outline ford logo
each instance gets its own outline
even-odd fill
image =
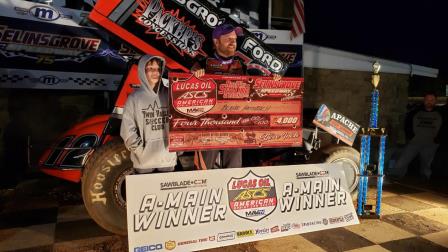
[[[44,84],[47,85],[55,85],[59,83],[60,81],[61,83],[61,79],[58,78],[58,77],[50,75],[44,75],[46,76],[42,76],[39,78],[39,82]]]
[[[38,19],[48,21],[53,21],[59,18],[60,17],[60,13],[55,9],[50,7],[51,6],[35,6],[29,9],[29,14]]]

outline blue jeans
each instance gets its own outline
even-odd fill
[[[431,164],[435,154],[439,145],[432,143],[425,144],[415,143],[410,143],[405,146],[403,151],[396,162],[394,168],[389,170],[388,175],[395,177],[400,178],[404,177],[407,172],[409,164],[418,156],[420,163],[419,170],[420,168],[420,173],[428,179],[430,178],[432,172],[431,169]]]

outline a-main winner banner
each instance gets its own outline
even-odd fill
[[[347,189],[342,166],[338,164],[315,164],[307,165],[223,169],[155,174],[126,176],[127,212],[129,251],[137,252],[148,251],[193,251],[285,236],[357,224],[359,223],[350,195]]]
[[[170,151],[185,151],[211,149],[240,148],[285,147],[302,146],[302,112],[303,78],[284,78],[275,82],[272,77],[240,76],[205,75],[199,79],[192,74],[178,73],[169,73],[171,99],[170,106],[170,122],[169,145]]]

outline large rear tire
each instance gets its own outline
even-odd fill
[[[359,177],[360,169],[359,171],[360,163],[360,154],[357,150],[353,148],[348,146],[338,145],[332,145],[323,148],[316,152],[312,154],[311,158],[309,163],[338,163],[342,164],[346,179],[348,189],[353,199],[356,199],[358,192]]]
[[[125,176],[135,173],[133,167],[129,152],[125,147],[122,140],[117,138],[98,148],[92,155],[87,163],[82,176],[82,193],[85,206],[92,219],[103,228],[108,231],[116,234],[123,235],[127,235],[126,209]]]

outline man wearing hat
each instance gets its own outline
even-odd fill
[[[205,74],[240,75],[249,75],[247,68],[242,59],[235,55],[237,47],[237,36],[243,36],[243,29],[226,23],[218,26],[212,31],[213,44],[215,51],[213,55],[209,57],[200,60],[194,64],[191,70],[194,75],[198,78],[202,77]],[[238,168],[242,166],[242,150],[240,149],[221,150],[222,160],[221,168]],[[211,150],[207,151],[198,151],[195,155],[195,162],[199,169],[212,169],[219,152],[219,150]],[[278,80],[282,77],[276,74],[274,76],[274,80]]]
[[[239,27],[235,27],[230,24],[224,24],[216,27],[212,32],[213,42],[215,53],[210,57],[201,59],[192,67],[192,71],[197,78],[201,77],[205,74],[241,75],[246,75],[246,67],[243,62],[242,59],[235,55],[237,47],[237,36],[242,36],[244,31]]]

